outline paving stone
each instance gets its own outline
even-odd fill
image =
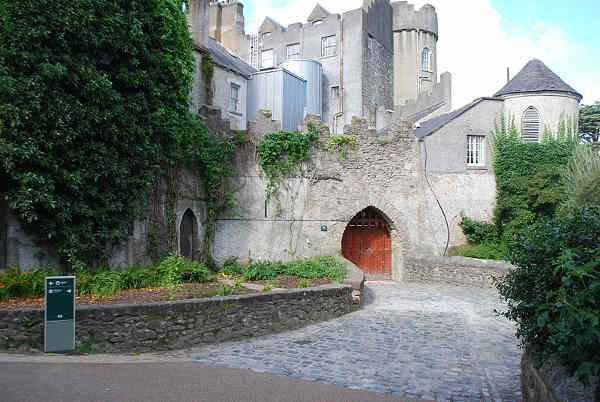
[[[299,330],[240,341],[189,349],[186,356],[201,362],[251,370],[328,383],[352,388],[446,401],[520,401],[520,351],[513,324],[494,313],[494,309],[502,310],[504,306],[495,290],[452,287],[443,285],[405,284],[390,282],[367,282],[365,294],[365,305],[358,311],[330,321],[308,326]]]

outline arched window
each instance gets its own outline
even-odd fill
[[[539,142],[540,132],[540,118],[539,113],[535,107],[529,106],[525,111],[522,118],[522,141],[527,142]]]
[[[431,71],[431,51],[429,48],[425,47],[422,52],[422,70],[425,71]]]

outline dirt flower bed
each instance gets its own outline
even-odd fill
[[[136,289],[120,291],[110,296],[92,295],[84,295],[76,297],[76,305],[126,304],[142,304],[154,302],[210,297],[218,295],[221,284],[217,282],[208,282],[206,283],[185,283],[172,288],[164,287],[159,287]],[[0,301],[0,309],[40,308],[44,308],[44,298],[27,299],[19,298]],[[256,291],[243,288],[230,289],[232,294],[239,294],[256,293]]]
[[[289,276],[285,276],[279,275],[273,280],[262,280],[249,282],[252,283],[279,288],[283,288],[292,289],[298,288],[300,283],[304,281],[308,281],[311,287],[314,286],[318,286],[328,284],[330,284],[335,281],[335,278],[312,278],[308,279]]]

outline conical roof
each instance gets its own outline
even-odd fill
[[[501,89],[494,96],[499,96],[511,94],[528,93],[534,92],[549,91],[569,93],[575,95],[581,100],[582,95],[567,84],[557,75],[547,67],[544,63],[537,59],[533,59],[526,64],[520,72],[516,75]]]

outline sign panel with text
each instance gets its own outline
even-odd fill
[[[75,276],[57,276],[55,277],[46,277],[45,282],[45,317],[44,350],[47,352],[68,352],[74,350],[75,344]]]

